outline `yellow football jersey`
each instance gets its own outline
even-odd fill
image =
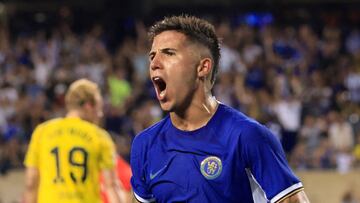
[[[102,169],[112,169],[115,165],[115,147],[108,133],[95,125],[79,118],[61,118],[48,121],[38,126],[33,133],[29,148],[25,160],[26,167],[35,167],[39,169],[40,173],[40,183],[38,193],[38,202],[41,203],[96,203],[100,202],[99,174]]]
[[[354,156],[357,161],[360,161],[360,144],[356,144],[354,148],[353,153]]]

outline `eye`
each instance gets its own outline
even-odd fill
[[[150,53],[149,56],[149,61],[152,61],[154,59],[155,55],[154,53]]]
[[[161,52],[166,55],[168,56],[172,56],[176,54],[176,50],[171,48],[166,48],[161,51]]]

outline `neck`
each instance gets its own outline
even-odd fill
[[[210,94],[204,97],[204,98],[200,100],[196,100],[194,99],[189,106],[185,111],[179,112],[172,112],[170,113],[170,117],[172,122],[175,127],[181,130],[188,131],[192,131],[200,128],[206,125],[215,113],[217,109],[218,105],[218,103],[216,99]]]
[[[82,116],[80,112],[76,110],[70,110],[66,115],[67,118],[82,118]]]

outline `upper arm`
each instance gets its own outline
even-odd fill
[[[39,184],[40,177],[38,168],[33,167],[29,167],[26,169],[25,176],[25,188],[24,199],[26,203],[36,203],[37,201],[37,195]]]
[[[32,190],[37,189],[38,185],[39,185],[40,175],[38,168],[33,167],[29,167],[26,169],[25,176],[25,186],[27,190]]]
[[[154,195],[153,195],[148,186],[147,180],[148,180],[146,172],[146,164],[144,163],[146,158],[146,154],[144,149],[145,147],[142,142],[143,140],[139,139],[142,135],[138,135],[134,140],[132,145],[130,157],[131,171],[132,169],[131,185],[133,190],[134,196],[137,200],[137,201],[144,202],[151,202],[155,201]]]
[[[305,192],[303,191],[305,190],[302,190],[294,194],[284,198],[284,199],[278,201],[278,203],[310,203],[310,202]]]
[[[242,137],[242,156],[246,163],[246,168],[248,168],[250,173],[249,176],[255,179],[255,181],[261,188],[271,202],[277,202],[282,198],[297,192],[303,189],[303,185],[290,168],[288,164],[280,143],[275,136],[271,134],[271,132],[262,126],[250,123],[248,128],[244,133]]]

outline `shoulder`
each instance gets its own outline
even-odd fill
[[[222,104],[221,103],[219,107],[220,115],[220,120],[223,121],[225,120],[226,122],[236,126],[238,126],[239,122],[245,122],[254,121],[249,117],[244,114],[238,110],[226,105]]]
[[[98,126],[94,125],[95,126],[92,126],[97,133],[98,134],[103,137],[108,138],[110,139],[111,137],[109,133],[104,129]]]
[[[77,119],[64,119],[64,123],[63,127],[68,128],[75,128],[85,134],[87,138],[91,140],[95,140],[97,142],[101,142],[112,143],[112,139],[110,135],[106,130],[94,123],[84,120],[80,118],[75,118]]]
[[[87,133],[92,134],[98,136],[100,136],[100,138],[104,137],[105,138],[110,138],[110,136],[108,132],[104,129],[96,124],[93,123],[79,118],[79,119],[68,120],[67,122],[71,122],[72,127],[73,126],[78,126],[76,127]]]
[[[250,119],[239,124],[243,125],[242,130],[240,136],[240,143],[243,147],[241,148],[245,149],[248,149],[262,147],[281,148],[279,144],[280,144],[279,141],[273,133],[265,126],[252,119]]]
[[[255,138],[262,139],[266,139],[271,133],[269,129],[255,120],[251,119],[244,121],[241,123],[239,124],[243,125],[242,135],[243,135],[245,139]]]
[[[37,137],[39,136],[45,132],[46,134],[46,131],[51,130],[55,127],[56,127],[58,123],[63,119],[61,118],[53,118],[55,119],[51,119],[37,125],[33,132],[33,137]]]
[[[244,136],[256,134],[260,134],[267,133],[266,131],[267,131],[266,127],[261,124],[257,121],[252,118],[233,108],[225,105],[222,105],[221,118],[222,116],[221,120],[224,121],[225,120],[227,125],[229,125],[228,128],[230,127]]]
[[[135,137],[132,143],[131,152],[131,156],[136,156],[145,153],[146,151],[149,147],[152,142],[156,139],[159,134],[167,129],[170,120],[169,116],[167,116],[161,120],[153,125],[147,128],[141,132],[137,135]]]
[[[53,125],[57,125],[59,122],[63,120],[63,118],[55,118],[51,119],[39,124],[36,128],[39,129],[47,127],[52,127]]]
[[[249,158],[244,160],[250,160],[250,159],[254,160],[260,157],[266,157],[273,154],[283,154],[282,147],[277,137],[265,126],[252,119],[249,119],[238,124],[243,126],[240,134],[239,132],[239,146],[242,152],[244,157],[248,157]]]
[[[276,138],[267,127],[263,125],[254,119],[249,117],[237,110],[227,106],[223,104],[222,111],[222,115],[223,119],[220,120],[225,121],[226,129],[231,129],[232,134],[236,134],[239,138],[240,144],[247,145],[252,144],[253,147],[260,143],[263,144],[269,143],[276,142]]]

